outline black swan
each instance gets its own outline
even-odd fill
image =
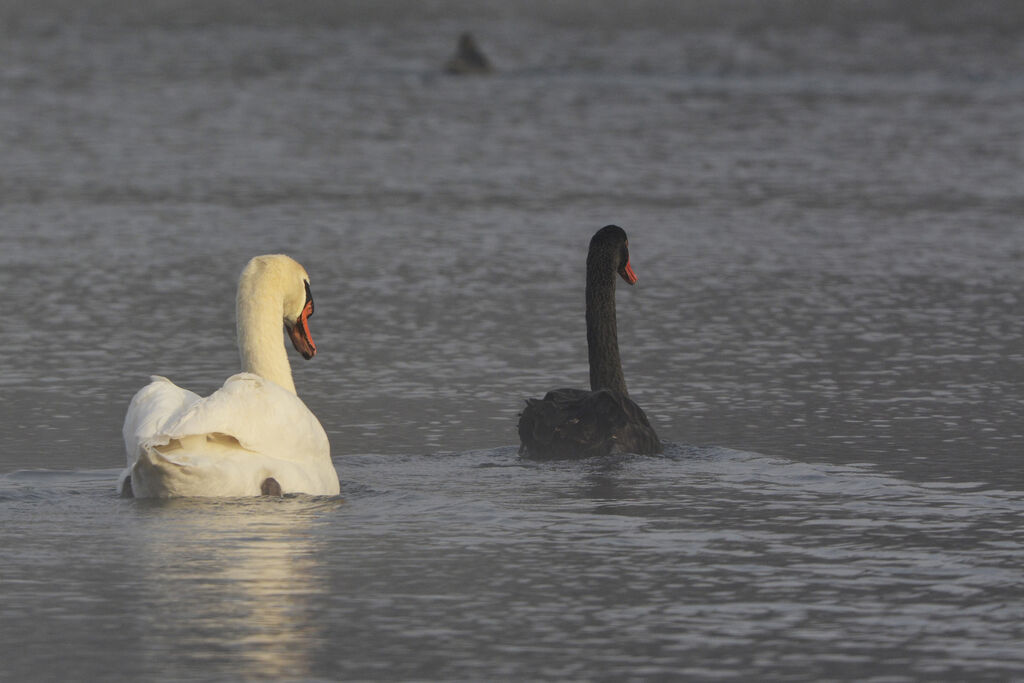
[[[629,263],[628,239],[624,229],[609,224],[597,232],[591,240],[587,257],[586,318],[591,391],[569,388],[552,390],[542,399],[527,399],[525,408],[519,418],[520,454],[540,458],[586,457],[610,454],[613,450],[639,454],[654,454],[662,452],[662,445],[642,409],[629,398],[621,366],[617,337],[615,294],[615,275],[620,275],[630,286],[638,280]]]

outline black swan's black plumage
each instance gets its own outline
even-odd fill
[[[643,454],[661,453],[663,447],[642,409],[629,398],[619,356],[614,295],[616,274],[632,285],[637,280],[629,263],[628,240],[625,232],[619,226],[609,225],[598,231],[591,240],[587,262],[586,315],[591,391],[567,388],[550,391],[541,399],[528,399],[518,423],[522,454],[540,458],[560,458],[605,455],[615,451]]]

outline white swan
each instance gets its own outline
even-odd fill
[[[321,424],[296,394],[282,333],[282,320],[296,349],[308,360],[317,352],[307,325],[314,308],[307,273],[299,263],[284,254],[256,256],[244,268],[239,281],[236,308],[238,339],[243,371],[227,379],[222,387],[206,398],[179,387],[163,377],[156,376],[132,398],[123,428],[128,463],[117,484],[122,495],[165,498],[181,496],[236,497],[288,493],[335,495],[340,492],[339,479],[330,457],[329,442]]]

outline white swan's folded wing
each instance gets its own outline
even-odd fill
[[[168,424],[176,422],[195,404],[201,400],[197,394],[179,387],[165,377],[151,376],[151,382],[135,394],[128,409],[123,427],[123,436],[126,450],[127,464],[129,468],[134,464],[139,454],[140,445],[151,440],[165,430]]]
[[[311,458],[329,458],[329,443],[322,426],[313,414],[297,396],[268,380],[250,373],[239,373],[229,378],[222,387],[208,397],[200,399],[178,414],[175,420],[166,422],[158,436],[166,441],[199,435],[224,436],[235,440],[243,449],[283,460],[309,462]]]

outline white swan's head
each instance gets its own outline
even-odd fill
[[[316,347],[311,335],[308,324],[308,318],[312,316],[314,311],[314,306],[308,278],[304,282],[305,295],[299,313],[292,319],[285,315],[284,322],[293,345],[307,361],[316,355]]]
[[[317,349],[310,332],[308,320],[313,314],[314,308],[308,275],[303,266],[289,256],[282,254],[255,256],[244,268],[239,281],[238,302],[240,317],[244,309],[252,311],[260,310],[272,315],[275,307],[280,304],[281,319],[295,348],[307,361],[315,355]]]

